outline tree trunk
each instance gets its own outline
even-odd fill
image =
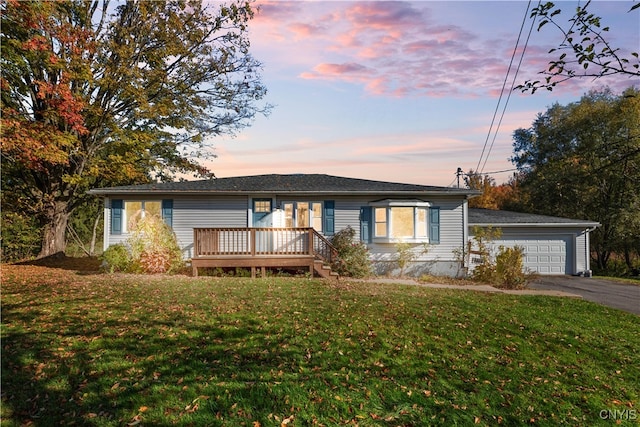
[[[95,248],[97,237],[97,231],[99,224],[99,223],[102,218],[102,212],[100,212],[96,218],[95,222],[94,223],[91,242],[90,247],[90,256],[94,256],[95,254]]]
[[[50,256],[63,256],[66,249],[66,230],[70,214],[68,211],[69,203],[65,201],[57,201],[47,210],[47,222],[44,226],[42,245],[38,258],[42,258]]]
[[[600,270],[606,270],[607,268],[608,261],[612,252],[605,250],[596,249],[597,257],[597,264]]]

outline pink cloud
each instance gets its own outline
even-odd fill
[[[350,73],[322,72],[324,68],[316,65],[312,71],[299,74],[304,78],[356,81],[363,85],[368,94],[396,97],[413,96],[443,96],[450,94],[454,78],[465,78],[470,81],[470,76],[482,75],[482,65],[489,63],[491,51],[479,46],[470,46],[477,38],[467,31],[452,25],[441,25],[430,22],[428,4],[392,2],[371,2],[367,3],[348,4],[341,15],[343,26],[329,50],[344,57],[358,58],[358,63],[376,73],[359,74],[357,79]],[[467,91],[470,95],[483,92],[482,86],[472,84]],[[485,77],[476,79],[484,84]],[[459,94],[464,92],[455,90]]]
[[[368,71],[367,67],[357,63],[346,63],[342,64],[320,64],[314,68],[315,71],[321,74],[334,75],[360,73]]]
[[[414,8],[412,4],[405,2],[367,2],[353,4],[346,10],[345,15],[348,20],[352,23],[354,27],[369,30],[383,30],[397,38],[411,28],[423,23],[422,10]]]
[[[287,28],[298,37],[309,37],[315,35],[320,34],[324,32],[324,28],[321,26],[308,24],[304,23],[300,23],[296,22],[297,23],[290,24]]]
[[[366,93],[375,96],[402,97],[440,97],[449,96],[475,98],[482,96],[497,96],[507,71],[519,25],[500,26],[499,31],[480,33],[482,26],[468,26],[471,16],[461,19],[455,15],[443,15],[450,20],[450,24],[441,17],[434,19],[439,3],[421,2],[317,2],[260,1],[261,12],[257,20],[259,34],[281,46],[282,59],[286,61],[288,56],[304,70],[295,72],[298,78],[353,83],[361,85]],[[538,45],[531,43],[528,47],[516,84],[528,79],[537,79],[539,71],[546,69],[551,58],[548,51],[553,45]],[[566,83],[561,91],[585,90],[585,80]],[[635,82],[623,82],[627,85]]]
[[[255,3],[257,12],[252,22],[261,25],[269,23],[280,23],[295,19],[298,17],[302,10],[301,3],[297,2],[271,1],[265,0],[261,0]]]
[[[341,64],[327,63],[322,63],[315,66],[312,72],[302,72],[299,77],[312,80],[314,79],[329,80],[342,80],[352,82],[357,82],[366,84],[369,82],[371,77],[375,72],[367,67],[357,63],[345,63]]]

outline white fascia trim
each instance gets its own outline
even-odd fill
[[[600,223],[469,223],[469,227],[477,226],[482,227],[492,227],[496,228],[507,227],[511,227],[515,228],[522,227],[547,228],[571,228],[592,229],[601,225]]]
[[[426,201],[414,199],[404,199],[406,200],[398,199],[387,199],[378,201],[369,202],[369,206],[376,207],[427,207],[431,206],[431,203]]]

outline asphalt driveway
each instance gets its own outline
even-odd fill
[[[596,278],[592,278],[568,276],[541,276],[528,285],[530,289],[560,291],[581,296],[583,299],[636,314],[640,315],[640,286],[631,284],[622,284],[618,282]]]

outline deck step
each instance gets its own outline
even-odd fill
[[[333,271],[329,265],[324,264],[324,262],[320,260],[314,260],[314,267],[315,273],[324,278],[338,280],[339,278],[339,274]]]

